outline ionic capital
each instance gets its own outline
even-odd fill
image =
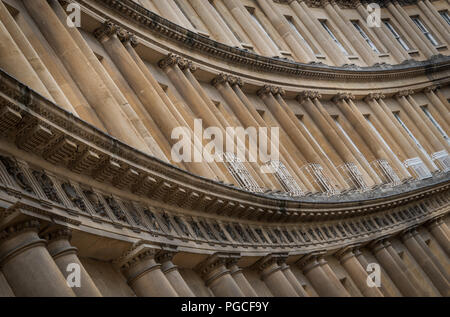
[[[178,66],[181,70],[185,70],[188,69],[192,72],[196,71],[197,67],[193,64],[193,62],[186,59],[178,55],[171,53],[169,53],[166,57],[162,59],[158,62],[158,66],[164,70],[168,67],[178,65]]]
[[[209,257],[204,261],[197,265],[196,270],[204,280],[206,285],[208,285],[217,279],[226,274],[230,273],[229,269],[227,268],[227,264],[234,259],[235,255],[224,253],[215,253]]]
[[[141,240],[135,244],[119,258],[113,262],[118,265],[120,269],[125,270],[131,268],[135,266],[139,263],[147,259],[154,259],[155,255],[160,251],[160,248],[151,245],[145,244],[145,242]]]
[[[102,41],[106,40],[117,32],[118,26],[109,20],[106,20],[102,25],[102,26],[96,29],[93,34],[98,40],[102,42]]]
[[[434,92],[440,88],[441,87],[437,86],[433,85],[435,86],[430,86],[423,89],[423,92],[426,93]]]
[[[312,99],[310,100],[317,98],[317,99],[321,99],[322,96],[321,95],[318,91],[308,91],[304,90],[306,91],[302,91],[296,98],[299,103],[303,103],[306,99]]]
[[[353,94],[348,92],[340,92],[334,96],[333,101],[337,102],[342,101],[354,100],[355,98]]]
[[[414,90],[408,89],[407,90],[403,90],[396,93],[395,96],[396,98],[407,97],[414,94]]]
[[[371,101],[375,100],[384,99],[385,97],[386,96],[382,93],[369,93],[364,99],[364,101]]]
[[[118,28],[117,31],[117,35],[121,42],[125,44],[130,43],[131,46],[133,47],[137,47],[139,44],[139,42],[136,36],[132,33],[123,28]]]
[[[5,240],[7,240],[25,231],[38,231],[40,227],[40,221],[36,219],[32,219],[12,225],[6,228],[2,231],[0,233],[0,243]]]
[[[278,93],[281,97],[285,96],[285,92],[283,88],[274,86],[272,85],[264,85],[262,88],[257,91],[257,95],[260,96],[267,94],[273,94],[275,97]]]
[[[50,242],[53,241],[64,239],[70,241],[72,237],[72,232],[70,228],[65,227],[63,228],[58,228],[54,230],[48,232],[44,234],[43,238]]]
[[[357,248],[353,245],[349,246],[347,246],[339,250],[335,253],[335,257],[341,262],[343,262],[347,260],[347,259],[355,256],[355,248]]]
[[[211,84],[216,87],[218,85],[222,84],[227,83],[231,86],[237,85],[240,87],[242,87],[243,83],[242,84],[242,79],[236,76],[231,75],[223,73],[220,73],[219,75],[212,80]]]

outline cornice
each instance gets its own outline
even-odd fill
[[[405,184],[390,188],[384,188],[362,193],[350,193],[333,197],[316,196],[296,197],[273,196],[268,193],[253,193],[198,176],[175,167],[138,151],[93,127],[47,100],[5,73],[0,72],[0,112],[5,108],[19,115],[19,120],[11,121],[2,118],[3,133],[7,133],[7,142],[15,142],[15,146],[38,157],[54,165],[61,166],[71,173],[85,175],[106,186],[113,186],[120,190],[180,208],[207,214],[214,214],[252,220],[271,222],[275,220],[285,222],[310,221],[324,219],[336,219],[351,215],[364,215],[401,205],[413,200],[444,190],[450,186],[450,181],[446,175],[436,176],[432,179]],[[45,204],[60,204],[64,202],[54,189],[54,181],[47,176],[37,178],[43,188],[39,192],[45,191]],[[80,201],[81,197],[71,185],[60,184],[60,191],[64,192],[73,209],[86,209],[86,202]],[[108,208],[117,216],[119,209],[112,197],[110,203],[102,201],[88,202],[105,213]],[[62,140],[69,140],[78,151],[55,150],[55,144],[60,144]],[[17,176],[21,172],[14,166],[10,166],[6,171],[13,182],[17,182]],[[36,190],[21,187],[26,178],[20,177],[19,188],[31,196]],[[35,170],[35,176],[46,174]],[[41,138],[43,131],[49,138]],[[9,165],[15,160],[7,160]],[[123,221],[128,219],[122,215]]]
[[[369,67],[347,66],[339,67],[316,64],[305,64],[277,58],[266,57],[250,52],[223,44],[193,32],[169,21],[130,0],[76,0],[104,20],[109,20],[124,29],[135,34],[139,38],[147,39],[150,33],[163,37],[177,43],[182,47],[190,51],[194,50],[214,57],[225,62],[252,69],[258,72],[262,71],[276,73],[308,79],[341,81],[367,81],[409,78],[421,75],[448,70],[450,66],[450,57],[439,55],[433,56],[430,60],[419,62],[410,60],[398,65],[390,65],[380,64]],[[106,6],[149,32],[141,32],[124,25],[109,15],[105,14],[103,10],[96,10],[90,3],[91,1]],[[182,54],[182,52],[171,52],[177,54]]]

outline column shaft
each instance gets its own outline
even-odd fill
[[[245,297],[256,297],[258,296],[256,292],[245,276],[242,272],[242,268],[241,270],[236,264],[229,266],[230,272],[230,273],[243,293]]]
[[[45,240],[40,239],[37,234],[39,227],[39,221],[35,220],[29,220],[6,229],[1,236],[3,237],[0,241],[0,264],[4,275],[15,295],[19,297],[71,297],[75,296],[73,290],[68,287],[67,282],[47,250],[45,246]]]

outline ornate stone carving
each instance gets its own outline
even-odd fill
[[[296,98],[298,102],[302,103],[307,99],[316,99],[314,98],[321,99],[322,97],[322,95],[317,91],[302,91]]]
[[[69,199],[71,200],[73,204],[83,211],[87,212],[86,211],[86,206],[83,200],[78,194],[73,186],[69,183],[63,183],[61,186],[61,187],[64,191]]]
[[[105,207],[102,202],[96,194],[91,190],[84,190],[83,192],[86,197],[89,201],[93,207],[94,210],[97,215],[101,217],[107,217],[107,213]]]
[[[102,26],[98,28],[94,31],[94,35],[99,41],[103,41],[107,39],[113,35],[117,33],[118,26],[111,21],[109,20],[108,20],[104,22]]]
[[[403,90],[396,93],[395,95],[397,98],[406,97],[407,97],[414,94],[414,90],[408,89],[404,90]]]
[[[115,199],[116,198],[110,197],[104,197],[107,203],[117,220],[122,221],[126,223],[128,223],[128,221],[125,214]]]
[[[44,239],[46,239],[48,241],[53,241],[61,239],[65,239],[70,241],[72,237],[72,232],[69,228],[65,227],[61,228],[59,228],[55,230],[53,230],[45,234],[44,235]]]
[[[334,96],[333,101],[337,102],[342,101],[354,100],[355,98],[353,94],[348,92],[340,92]]]
[[[364,99],[366,102],[369,101],[383,99],[385,98],[385,95],[382,93],[371,93],[367,95]]]
[[[0,233],[0,242],[1,242],[10,238],[26,230],[33,230],[38,231],[40,227],[41,224],[39,220],[35,219],[29,219],[31,220],[24,221],[10,226],[6,228],[2,231]]]
[[[47,198],[57,203],[62,204],[62,203],[59,197],[52,181],[47,175],[45,172],[41,171],[33,171],[33,174],[38,182]]]
[[[225,83],[229,83],[230,86],[239,85],[237,86],[242,87],[243,85],[242,79],[239,77],[223,73],[220,73],[219,75],[212,80],[211,84],[214,86]]]
[[[284,89],[283,88],[270,85],[264,85],[262,88],[257,91],[257,95],[260,96],[271,93],[275,96],[278,94],[283,97],[286,94]]]
[[[35,193],[34,192],[31,185],[26,177],[19,167],[17,163],[10,158],[8,157],[0,156],[0,161],[2,162],[6,169],[8,173],[16,182],[21,188],[27,192],[31,193]]]

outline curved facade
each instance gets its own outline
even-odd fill
[[[411,1],[209,0],[0,0],[0,296],[367,296],[450,296],[449,220],[450,198],[449,158],[450,94],[450,7],[447,1]]]

